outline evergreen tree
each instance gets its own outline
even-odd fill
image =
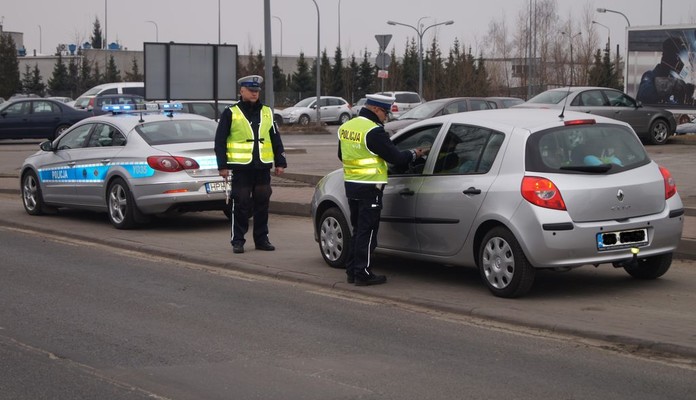
[[[59,54],[58,59],[55,64],[51,78],[49,78],[48,83],[48,87],[51,94],[55,96],[66,96],[70,94],[69,80],[67,67],[63,61],[62,55]]]
[[[300,99],[308,96],[312,91],[315,84],[313,76],[310,74],[309,67],[304,57],[304,53],[301,51],[297,63],[297,70],[292,76],[292,81],[290,85],[291,90],[299,93],[299,97]]]
[[[15,42],[10,35],[0,32],[0,96],[6,99],[10,97],[21,90],[21,86],[19,66],[19,62],[17,56],[17,50]]]
[[[279,58],[275,57],[274,62],[272,73],[273,77],[273,84],[275,92],[281,92],[286,90],[287,84],[285,76],[282,69],[278,66],[278,59]]]
[[[93,86],[94,86],[105,83],[104,76],[101,72],[98,60],[94,62],[92,77]]]
[[[120,72],[117,67],[114,59],[113,55],[110,55],[107,66],[105,72],[104,79],[106,83],[116,82],[120,82],[121,80]]]
[[[41,75],[37,64],[35,64],[34,69],[30,68],[27,63],[25,66],[25,72],[22,79],[22,92],[26,94],[34,94],[43,97],[46,91],[46,86],[43,82],[43,79]]]
[[[343,97],[345,96],[345,87],[344,83],[345,77],[345,71],[343,67],[343,62],[342,53],[340,47],[337,47],[335,52],[333,69],[332,67],[331,72],[331,87],[329,93],[334,96]]]
[[[487,72],[485,66],[485,64],[482,53],[476,61],[475,70],[474,90],[475,96],[485,97],[490,95],[490,80]]]
[[[359,66],[355,97],[359,99],[360,98],[365,97],[366,94],[377,92],[376,77],[377,69],[369,60],[369,55],[366,48],[363,54],[363,59]]]
[[[144,80],[144,76],[139,71],[139,69],[136,57],[133,57],[132,62],[131,69],[130,71],[125,73],[125,79],[123,79],[127,82],[141,82]]]
[[[320,92],[322,96],[330,95],[330,91],[333,86],[333,81],[332,68],[329,59],[327,55],[327,51],[324,49],[321,54],[321,63],[320,67],[321,73],[321,85]],[[314,71],[314,75],[316,76],[316,71]]]
[[[449,93],[449,89],[446,85],[444,78],[445,74],[441,52],[436,39],[434,38],[424,60],[423,93],[422,94],[425,99],[432,99],[446,97],[451,97]]]
[[[90,41],[92,48],[96,49],[100,49],[105,48],[107,44],[103,43],[104,39],[102,34],[101,27],[98,17],[95,17],[95,21],[93,24],[93,30],[91,38],[90,36]]]
[[[77,61],[78,59],[75,57],[71,57],[68,66],[68,85],[70,92],[69,97],[74,98],[84,91],[80,91],[79,67]]]
[[[419,50],[415,38],[407,44],[402,64],[403,70],[401,84],[398,88],[394,87],[395,90],[400,90],[417,91],[419,82]],[[424,75],[425,77],[425,71],[423,71]]]
[[[94,78],[96,77],[92,74],[92,66],[90,62],[86,57],[82,57],[81,66],[80,64],[79,84],[78,89],[76,92],[76,96],[84,92],[97,84],[98,80],[98,77]],[[97,69],[98,72],[98,66]]]
[[[356,97],[357,85],[358,85],[359,77],[360,67],[356,60],[355,55],[352,55],[349,63],[346,69],[344,76],[345,76],[344,81],[344,93],[343,97],[347,100],[352,104],[356,102],[360,97]]]

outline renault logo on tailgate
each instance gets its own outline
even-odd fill
[[[624,193],[620,188],[617,193],[617,198],[621,203],[624,199]]]

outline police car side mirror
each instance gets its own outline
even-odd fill
[[[637,109],[638,108],[639,108],[643,106],[642,102],[640,101],[636,101],[635,105]]]
[[[51,141],[45,141],[40,143],[40,149],[47,152],[51,152],[54,150]]]

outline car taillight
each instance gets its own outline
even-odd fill
[[[393,104],[391,108],[391,112],[394,113],[399,111],[399,107],[395,104]]]
[[[668,169],[664,167],[660,166],[659,169],[663,177],[664,182],[665,194],[665,199],[668,199],[675,195],[677,191],[676,183]]]
[[[551,180],[544,178],[531,176],[522,178],[521,193],[524,199],[525,199],[531,203],[541,207],[562,210],[566,210],[566,207],[559,190]]]
[[[164,172],[175,172],[190,169],[199,169],[199,164],[194,160],[190,158],[177,156],[151,156],[147,158],[147,160],[149,166],[156,170]]]
[[[596,123],[597,122],[593,119],[580,119],[576,120],[572,120],[564,121],[564,125],[566,126],[581,125],[591,125]]]
[[[92,109],[93,111],[95,101],[95,97],[91,97],[89,101],[87,106],[87,110],[91,111]]]

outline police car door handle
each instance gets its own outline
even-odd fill
[[[109,159],[103,159],[99,161],[103,164],[107,164],[111,162],[111,160]]]
[[[72,167],[77,164],[75,163],[77,162],[72,161],[67,163],[68,166]]]
[[[469,187],[469,188],[463,191],[463,194],[468,195],[476,195],[481,194],[481,190],[473,187]]]
[[[404,196],[412,196],[416,193],[414,191],[408,188],[399,191],[399,195]]]

